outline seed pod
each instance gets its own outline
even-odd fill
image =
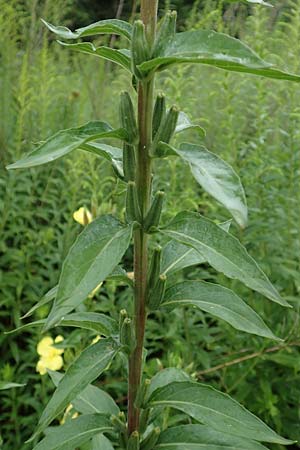
[[[140,447],[139,442],[139,433],[138,431],[134,431],[130,436],[127,445],[127,450],[139,450]]]
[[[133,105],[129,92],[125,91],[121,93],[120,100],[119,110],[120,120],[121,126],[127,131],[128,135],[128,142],[131,144],[136,144],[138,139],[138,131],[135,114]]]
[[[149,293],[147,300],[147,305],[149,309],[153,311],[158,309],[163,299],[165,291],[167,278],[166,275],[162,274],[163,275],[160,275],[153,289],[150,290]]]
[[[151,412],[150,408],[146,408],[148,409],[142,409],[140,415],[140,422],[139,426],[140,432],[142,435],[146,430],[148,425],[150,413]]]
[[[166,105],[165,96],[163,93],[159,93],[157,96],[154,107],[153,111],[152,128],[152,138],[154,138],[160,126],[160,125],[165,118],[166,114]]]
[[[152,450],[157,442],[161,431],[159,427],[155,427],[155,428],[151,430],[151,431],[147,436],[142,442],[140,448],[142,450]]]
[[[146,36],[144,23],[140,19],[134,22],[133,26],[131,50],[133,65],[133,72],[138,79],[142,78],[140,71],[135,67],[148,59],[149,55],[149,47]]]
[[[127,353],[130,354],[133,349],[135,346],[135,338],[134,331],[132,326],[132,322],[130,318],[126,317],[123,322],[120,332],[120,343],[124,346]]]
[[[151,146],[150,153],[153,156],[159,156],[157,153],[157,146],[159,142],[169,143],[175,131],[178,119],[179,114],[179,110],[176,106],[172,106],[169,110],[165,118],[161,123],[153,141]]]
[[[135,178],[135,170],[136,166],[135,157],[135,151],[134,146],[124,143],[123,146],[123,165],[124,177],[125,181],[133,181]]]
[[[126,203],[126,219],[128,223],[130,223],[136,221],[140,223],[141,223],[141,211],[139,205],[137,194],[136,186],[135,182],[131,181],[129,181],[127,186]]]
[[[151,260],[149,271],[148,283],[149,289],[153,288],[155,285],[158,279],[160,273],[161,259],[161,247],[159,246],[154,249]]]
[[[154,46],[152,54],[152,59],[160,56],[164,56],[165,49],[174,37],[176,30],[176,23],[177,15],[176,11],[168,11],[164,18],[163,18],[156,37]]]
[[[164,195],[165,195],[163,191],[158,191],[155,195],[151,205],[147,213],[143,223],[143,227],[146,232],[150,233],[156,231],[156,227],[158,227],[162,210],[163,205]]]
[[[138,408],[143,408],[144,405],[146,400],[150,384],[151,384],[151,380],[147,379],[140,385],[135,401],[135,407]]]

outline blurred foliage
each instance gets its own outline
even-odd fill
[[[39,16],[55,23],[78,26],[115,14],[119,3],[69,0],[0,0],[0,158],[0,207],[1,221],[0,260],[1,348],[0,381],[26,383],[26,387],[20,387],[1,392],[1,433],[5,450],[32,448],[23,443],[30,435],[53,387],[47,376],[40,376],[35,369],[38,358],[36,346],[41,337],[38,328],[8,336],[3,333],[21,324],[20,318],[57,282],[63,258],[82,227],[71,218],[74,211],[85,204],[95,215],[110,212],[123,216],[124,186],[116,182],[109,166],[105,161],[79,153],[44,167],[7,173],[4,166],[29,150],[36,143],[60,129],[78,125],[92,119],[105,119],[116,125],[118,94],[130,81],[125,73],[98,60],[70,52],[59,47],[40,24]],[[299,218],[300,214],[300,119],[299,100],[300,88],[291,83],[267,80],[201,67],[179,67],[159,75],[157,85],[166,92],[169,103],[174,102],[207,130],[206,146],[231,163],[239,173],[246,190],[250,213],[249,227],[242,232],[232,225],[232,230],[244,243],[294,309],[285,310],[264,300],[238,283],[216,275],[207,265],[186,269],[176,279],[186,278],[214,280],[231,287],[261,314],[272,330],[286,340],[283,345],[241,333],[201,312],[188,309],[165,315],[162,311],[151,315],[147,335],[147,375],[151,376],[160,368],[172,365],[183,368],[199,379],[210,383],[231,394],[281,433],[300,440],[299,330],[300,250]],[[189,2],[179,0],[160,2],[160,15],[167,8],[175,6],[179,9],[179,27],[210,28],[240,37],[266,59],[294,72],[300,73],[300,0],[278,0],[272,9],[218,0]],[[181,208],[192,209],[221,220],[228,219],[225,210],[209,199],[191,178],[188,170],[175,159],[156,162],[157,187],[168,192],[164,217],[165,222]],[[122,307],[131,308],[131,290],[108,281],[93,299],[81,307],[109,313],[116,318]],[[124,405],[126,396],[126,376],[120,360],[100,382]],[[53,335],[62,334],[66,337],[65,367],[94,335],[76,330],[57,329]],[[132,2],[125,1],[122,16],[132,17]],[[48,305],[36,311],[33,317],[38,319],[47,316]],[[126,256],[126,270],[132,271],[130,249]]]

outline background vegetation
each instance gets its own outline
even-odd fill
[[[72,218],[73,212],[84,204],[96,215],[115,210],[122,217],[124,193],[106,161],[80,154],[31,170],[6,172],[4,166],[31,149],[33,145],[60,129],[79,125],[92,119],[103,119],[115,124],[119,92],[128,83],[127,74],[91,57],[72,53],[58,46],[38,20],[42,16],[51,22],[75,27],[115,15],[119,3],[69,0],[0,0],[0,218],[0,298],[1,306],[0,343],[1,349],[0,380],[27,383],[24,387],[1,392],[1,432],[4,450],[29,449],[24,443],[31,433],[53,387],[47,375],[41,377],[35,369],[38,358],[35,347],[42,336],[36,328],[11,336],[3,333],[31,319],[19,320],[57,281],[62,260],[81,227]],[[157,85],[207,131],[206,146],[237,168],[246,190],[250,212],[249,227],[242,232],[233,226],[231,231],[238,235],[294,309],[288,311],[263,301],[258,294],[251,293],[236,282],[218,278],[224,284],[231,286],[259,312],[274,332],[286,340],[282,345],[241,333],[199,311],[188,311],[154,315],[147,335],[149,372],[153,373],[172,364],[183,368],[200,380],[208,381],[234,397],[284,435],[300,440],[300,382],[300,334],[299,330],[300,252],[299,218],[300,214],[300,125],[299,87],[291,83],[266,80],[198,67],[181,68],[160,75]],[[179,7],[179,27],[210,28],[240,37],[266,59],[294,72],[300,73],[300,0],[278,0],[272,9],[219,0],[178,1],[161,2],[161,13],[171,5]],[[223,220],[227,219],[226,213],[207,198],[186,171],[178,168],[176,160],[158,162],[159,188],[167,192],[168,213],[166,220],[183,206]],[[130,301],[130,292],[124,287],[108,281],[84,307],[100,311],[112,310],[114,315]],[[92,335],[64,329],[65,367]],[[114,368],[102,381],[122,405],[127,390],[121,372]],[[217,276],[206,265],[186,270],[182,277],[214,280]],[[134,14],[133,2],[126,1],[121,13],[127,18]],[[47,316],[48,305],[34,312],[34,320]],[[132,270],[130,251],[127,255],[128,271]],[[51,331],[53,337],[63,332],[59,329]]]

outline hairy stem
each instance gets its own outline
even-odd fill
[[[134,313],[134,320],[136,339],[136,346],[129,359],[128,407],[128,433],[129,435],[134,431],[139,429],[139,421],[140,411],[135,405],[135,400],[141,381],[143,361],[143,349],[146,319],[146,305],[147,283],[148,259],[148,238],[146,233],[141,229],[137,229],[134,234],[134,267],[135,281],[134,304],[135,308]],[[154,78],[143,82],[139,82],[138,89],[138,112],[139,142],[137,154],[136,184],[143,218],[149,207],[151,190],[151,160],[148,156],[152,138],[152,123],[153,101]],[[141,16],[146,28],[147,38],[151,44],[155,37],[157,10],[157,0],[142,0],[141,5]]]

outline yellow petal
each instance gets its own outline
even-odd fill
[[[55,338],[54,342],[57,343],[62,342],[64,340],[63,336],[59,335]]]
[[[62,368],[63,364],[63,359],[60,355],[56,355],[56,356],[50,358],[48,357],[43,357],[42,359],[44,364],[46,368],[51,370],[56,371]]]
[[[90,223],[93,219],[91,212],[85,207],[80,207],[78,210],[73,213],[73,219],[82,225],[86,225]]]
[[[38,343],[37,348],[37,353],[41,356],[47,356],[51,351],[51,347],[53,343],[53,339],[49,336],[46,336]]]
[[[46,367],[43,359],[40,359],[37,364],[36,367],[36,371],[40,373],[40,375],[43,375],[47,373]]]

